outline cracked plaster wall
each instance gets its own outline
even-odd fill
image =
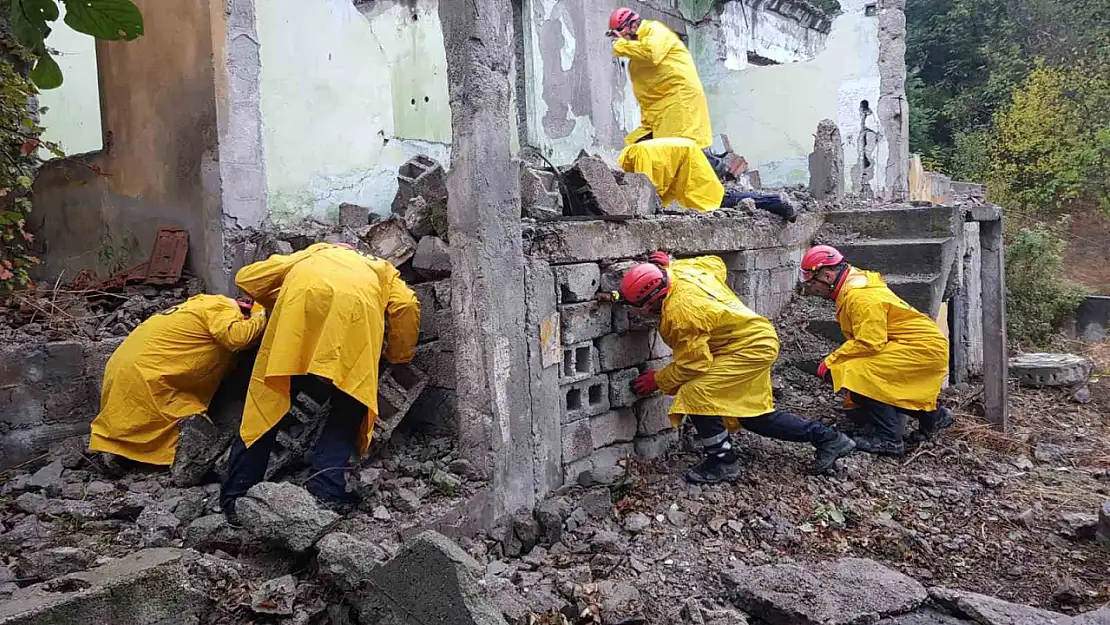
[[[426,154],[447,164],[450,156],[451,126],[446,74],[446,60],[437,0],[380,1],[356,6],[349,0],[267,0],[257,3],[257,26],[261,64],[260,89],[267,195],[271,220],[282,226],[310,217],[336,222],[340,203],[361,204],[380,214],[387,214],[396,189],[396,169],[415,154]]]
[[[904,95],[905,61],[899,67],[895,59],[880,60],[897,55],[898,45],[881,45],[880,20],[886,25],[884,37],[904,40],[904,4],[881,5],[871,0],[841,0],[842,13],[833,19],[826,36],[817,28],[802,28],[763,8],[753,11],[747,0],[718,3],[719,7],[705,16],[704,2],[686,1],[687,12],[704,24],[693,33],[690,46],[706,89],[715,134],[728,133],[737,152],[743,154],[767,187],[808,183],[808,157],[813,147],[813,135],[821,119],[834,119],[840,129],[845,153],[845,189],[856,194],[862,191],[862,178],[869,177],[871,191],[883,198],[895,194],[906,169],[897,165],[899,154],[908,154],[906,134],[890,130],[902,125],[888,106],[878,108],[881,94],[893,94],[899,84]],[[753,65],[747,62],[749,53],[775,61],[778,65]],[[865,99],[872,114],[863,119],[860,106]],[[863,148],[869,153],[869,167],[863,167]],[[881,65],[887,79],[882,87]],[[889,141],[895,139],[893,152]]]

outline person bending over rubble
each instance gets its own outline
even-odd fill
[[[705,212],[723,207],[728,208],[739,206],[743,199],[753,199],[757,208],[771,212],[791,222],[796,221],[796,211],[790,203],[779,196],[743,192],[737,189],[725,189],[706,157],[692,140],[684,138],[660,138],[645,140],[626,146],[618,156],[618,163],[624,171],[643,173],[650,178],[658,193],[664,207],[675,201],[684,207]]]
[[[178,443],[180,421],[190,417],[203,418],[218,387],[235,363],[236,353],[253,346],[263,334],[267,317],[262,307],[223,296],[200,294],[151,317],[139,325],[114,352],[107,363],[102,388],[100,412],[91,424],[90,451],[101,453],[96,462],[109,472],[118,469],[118,457],[145,464],[167,466],[173,464]]]
[[[644,396],[659,390],[676,397],[669,414],[675,427],[687,415],[694,426],[704,448],[705,459],[685,475],[688,482],[709,484],[738,478],[740,471],[738,456],[732,446],[730,431],[744,428],[762,436],[793,442],[810,442],[815,448],[815,470],[825,472],[856,446],[850,438],[817,421],[810,421],[773,408],[771,369],[779,353],[778,335],[770,321],[747,308],[726,285],[726,266],[719,257],[709,256],[671,261],[666,252],[654,252],[649,262],[632,267],[623,275],[619,293],[603,295],[603,299],[616,299],[643,312],[661,312],[659,333],[674,352],[674,361],[660,371],[648,370],[632,382],[636,394]]]
[[[891,291],[878,273],[861,270],[848,264],[840,251],[826,245],[818,245],[807,251],[802,260],[801,285],[805,294],[835,300],[837,319],[847,342],[821,361],[816,375],[832,382],[835,391],[848,390],[850,404],[857,405],[874,431],[873,435],[856,437],[860,449],[871,453],[900,456],[905,452],[903,412],[917,419],[919,427],[910,437],[911,442],[920,442],[954,423],[953,415],[937,403],[942,383],[948,373],[949,343],[934,321],[909,305]]]
[[[281,422],[291,407],[291,386],[298,387],[300,376],[313,376],[332,385],[330,413],[315,447],[312,476],[305,487],[325,504],[355,503],[358,497],[346,492],[346,474],[355,453],[366,454],[377,414],[377,387],[387,318],[389,335],[384,352],[386,360],[393,365],[412,362],[419,333],[420,303],[389,261],[363,255],[345,245],[319,243],[290,255],[277,255],[242,268],[236,276],[236,285],[272,312],[253,370],[240,431],[232,444],[229,471],[220,496],[224,513],[234,520],[235,501],[263,479]]]

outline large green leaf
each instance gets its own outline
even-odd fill
[[[133,40],[143,34],[143,19],[138,7],[130,0],[63,0],[66,6],[65,23],[75,30],[105,40]]]
[[[10,20],[12,32],[18,42],[25,47],[32,49],[37,48],[49,33],[50,29],[46,22],[56,20],[59,15],[59,9],[54,0],[12,0],[10,8]]]
[[[61,69],[57,63],[47,52],[43,51],[40,55],[33,70],[31,71],[29,76],[36,86],[44,90],[57,88],[61,86],[63,82],[63,77]]]

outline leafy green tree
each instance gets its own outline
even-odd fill
[[[1028,347],[1037,347],[1047,342],[1061,323],[1074,314],[1085,295],[1082,289],[1062,278],[1063,254],[1067,244],[1059,229],[1042,224],[1029,228],[1024,228],[1010,236],[1006,249],[1006,297],[1008,330],[1010,341]]]

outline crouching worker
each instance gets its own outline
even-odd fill
[[[151,317],[139,325],[114,352],[107,363],[102,388],[101,409],[91,425],[90,451],[102,453],[97,464],[110,473],[120,470],[119,458],[144,464],[169,466],[174,463],[181,421],[190,417],[202,418],[221,382],[235,364],[236,353],[255,345],[266,327],[266,315],[264,309],[223,296],[201,294]]]
[[[738,478],[741,469],[729,433],[742,427],[765,437],[794,442],[808,442],[816,448],[815,469],[821,473],[831,468],[839,458],[851,453],[856,446],[850,438],[823,424],[774,409],[770,371],[779,353],[779,339],[770,321],[748,309],[726,285],[726,266],[719,257],[710,256],[671,261],[665,253],[652,253],[651,262],[634,266],[623,275],[618,298],[628,305],[647,311],[660,311],[660,334],[674,353],[674,362],[659,371],[648,370],[633,382],[635,392],[645,396],[658,389],[676,397],[669,414],[675,427],[688,415],[704,447],[705,459],[685,475],[693,483],[715,483]]]
[[[835,391],[847,390],[852,403],[858,406],[874,431],[873,435],[856,437],[860,449],[873,453],[900,456],[905,452],[902,411],[918,420],[919,427],[912,440],[922,440],[953,424],[952,414],[937,405],[937,399],[948,371],[949,343],[934,321],[910,306],[889,289],[879,274],[852,267],[837,249],[820,244],[807,251],[802,262],[802,284],[805,294],[835,300],[837,320],[847,341],[821,362],[817,375],[831,380]]]
[[[237,286],[267,307],[271,315],[251,376],[241,428],[231,448],[228,475],[221,491],[221,505],[226,515],[234,519],[235,501],[263,479],[278,432],[278,426],[291,407],[291,386],[295,389],[306,375],[331,384],[330,411],[315,448],[312,475],[305,487],[325,504],[356,503],[355,496],[346,492],[346,475],[355,454],[366,454],[376,417],[379,368],[387,319],[390,330],[384,356],[391,365],[411,362],[419,334],[420,306],[414,294],[389,262],[362,254],[342,245],[319,243],[291,255],[273,255],[268,259],[242,268],[236,276]]]

